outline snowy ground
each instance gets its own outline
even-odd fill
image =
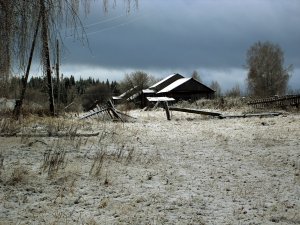
[[[138,121],[128,123],[92,121],[80,126],[79,132],[101,132],[97,137],[59,137],[0,137],[0,148],[3,161],[0,176],[0,224],[154,224],[300,224],[300,114],[291,114],[269,118],[220,119],[188,114],[174,111],[171,121],[167,121],[164,111],[159,110],[154,112],[131,111],[131,115],[138,117]],[[50,174],[47,159],[55,151],[59,152],[63,163]],[[46,127],[43,122],[33,120],[22,130],[39,133],[49,129],[49,123]],[[71,122],[58,122],[51,125],[56,129],[64,129]]]

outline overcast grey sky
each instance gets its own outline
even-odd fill
[[[91,12],[87,18],[82,18],[89,42],[89,48],[70,37],[68,31],[64,41],[68,50],[63,54],[61,70],[67,76],[72,75],[84,77],[92,76],[101,80],[121,80],[125,74],[138,70],[142,70],[158,78],[164,77],[175,72],[189,77],[195,69],[200,74],[204,83],[209,84],[213,80],[218,81],[224,91],[239,83],[243,87],[247,72],[244,68],[247,49],[257,41],[269,41],[280,46],[284,52],[286,66],[293,64],[294,70],[290,85],[293,89],[300,89],[300,0],[139,0],[139,8],[127,14],[123,1],[118,1],[117,9],[110,9],[106,15],[102,9],[102,0],[96,0],[91,6]]]

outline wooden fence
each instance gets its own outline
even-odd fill
[[[298,108],[299,107],[300,99],[300,95],[288,95],[284,96],[277,96],[260,99],[249,101],[248,104],[253,106],[256,108],[275,107],[279,107],[294,106]]]
[[[107,105],[101,105],[103,106],[96,105],[96,107],[79,118],[82,119],[87,119],[92,118],[96,116],[98,117],[108,115],[113,121],[118,120],[124,122],[126,119],[126,121],[129,119],[137,119],[124,113],[116,109],[111,101],[110,100],[105,104]]]

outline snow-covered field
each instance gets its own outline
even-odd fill
[[[40,133],[50,128],[55,130],[72,129],[80,133],[99,132],[97,137],[0,137],[0,224],[154,224],[300,224],[300,115],[293,113],[271,118],[257,118],[221,119],[177,112],[173,112],[171,121],[167,120],[163,110],[149,112],[131,111],[130,114],[138,118],[136,122],[122,123],[91,120],[78,124],[70,119],[59,121],[46,126],[45,122],[35,119],[23,126],[23,132]],[[61,161],[55,163],[50,157],[60,157]]]

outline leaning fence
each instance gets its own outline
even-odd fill
[[[251,105],[255,107],[256,108],[275,107],[281,107],[294,106],[298,108],[299,107],[300,99],[300,95],[288,95],[284,96],[276,96],[260,99],[252,100],[248,102],[248,105]]]

